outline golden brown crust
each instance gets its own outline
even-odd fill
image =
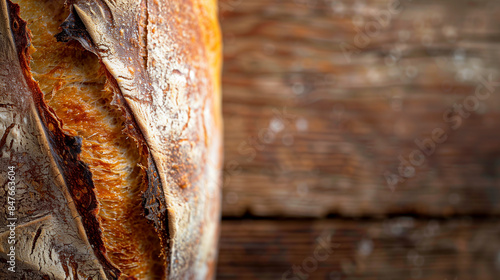
[[[146,190],[146,175],[140,166],[146,166],[148,154],[133,123],[132,119],[125,108],[117,85],[95,55],[87,51],[77,42],[64,43],[56,41],[69,41],[77,36],[89,44],[90,38],[79,18],[72,14],[68,17],[62,1],[47,1],[16,0],[23,8],[21,12],[22,17],[29,21],[29,27],[32,33],[32,45],[36,51],[32,54],[31,71],[43,92],[47,103],[61,121],[66,134],[79,136],[82,140],[80,160],[86,163],[91,173],[97,199],[99,206],[96,213],[102,233],[103,244],[106,249],[103,253],[115,267],[121,271],[121,278],[132,277],[139,279],[161,279],[165,269],[161,254],[160,242],[153,227],[144,217],[141,194]],[[59,27],[62,23],[62,33]]]
[[[147,142],[159,174],[167,205],[169,228],[169,277],[177,279],[209,277],[207,263],[215,260],[215,251],[219,205],[218,171],[220,162],[220,116],[217,108],[218,100],[218,69],[220,46],[214,43],[206,47],[207,38],[212,36],[214,42],[218,41],[219,35],[214,13],[205,13],[201,1],[181,1],[175,2],[147,1],[147,26],[143,26],[136,13],[141,7],[140,1],[123,1],[118,5],[105,1],[91,2],[74,0],[75,11],[82,20],[89,33],[104,64],[117,81],[123,95]],[[141,34],[146,34],[144,41]],[[160,228],[160,232],[168,229]]]
[[[60,41],[76,40],[88,50],[94,52],[104,65],[112,90],[117,98],[113,101],[125,116],[123,132],[135,140],[136,145],[144,159],[146,187],[142,196],[145,217],[153,222],[162,244],[168,267],[166,272],[169,279],[212,279],[216,257],[220,200],[219,175],[221,156],[221,132],[219,75],[220,67],[220,36],[216,19],[215,1],[177,1],[169,2],[124,0],[120,2],[75,0],[68,3],[73,13],[63,24],[63,32],[57,36]],[[78,205],[82,194],[77,186],[71,187],[71,174],[62,172],[63,177],[70,182],[69,190],[84,221],[83,225],[107,278],[112,279],[118,276],[119,272],[106,255],[98,224],[92,222],[97,213],[91,198],[89,206],[82,208]],[[79,144],[73,140],[57,147],[61,151],[68,150],[72,161],[78,162]],[[61,123],[53,123],[53,127],[60,130]],[[61,133],[61,139],[75,139]],[[67,168],[76,169],[75,165],[68,164]],[[91,186],[92,180],[85,185]]]
[[[67,136],[62,133],[58,122],[44,103],[41,94],[29,75],[27,48],[29,36],[26,30],[26,24],[19,16],[19,7],[9,2],[0,1],[0,50],[0,62],[2,66],[0,78],[0,104],[4,104],[0,126],[12,128],[3,132],[1,151],[2,166],[13,166],[16,171],[16,192],[13,196],[16,201],[16,210],[14,214],[17,225],[16,233],[18,238],[16,249],[17,273],[2,277],[12,279],[27,277],[32,278],[36,275],[50,275],[57,279],[84,277],[91,277],[95,279],[112,279],[116,270],[98,253],[102,243],[94,213],[97,204],[88,170],[82,162],[77,159],[79,144],[77,138]],[[0,233],[1,245],[1,259],[7,259],[10,247],[6,246],[9,231]],[[2,273],[7,273],[6,262],[2,262]],[[7,224],[6,216],[1,215],[1,224]],[[74,199],[76,191],[83,193],[78,199]],[[8,178],[2,176],[2,185]],[[2,197],[8,196],[3,192]]]

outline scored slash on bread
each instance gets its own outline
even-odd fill
[[[1,152],[2,165],[16,165],[19,171],[19,228],[22,235],[16,244],[19,276],[40,280],[46,275],[59,279],[209,279],[214,277],[220,206],[221,130],[219,74],[220,70],[220,37],[216,16],[216,3],[212,1],[84,1],[44,1],[17,0],[18,5],[1,0],[0,28],[0,103],[11,105],[0,107],[0,128],[7,133]],[[0,258],[6,258],[6,246],[0,248]]]

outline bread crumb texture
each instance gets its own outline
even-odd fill
[[[91,172],[99,205],[98,218],[101,224],[106,254],[110,261],[122,271],[121,279],[133,278],[142,279],[162,279],[165,275],[164,260],[160,257],[161,249],[159,239],[152,224],[148,223],[144,216],[141,192],[145,190],[145,172],[140,166],[146,164],[137,147],[135,141],[123,132],[124,120],[123,114],[112,102],[115,91],[107,79],[106,70],[94,54],[84,49],[78,42],[72,41],[68,43],[57,42],[54,36],[60,32],[59,26],[70,13],[61,0],[54,1],[48,0],[37,1],[27,0],[14,0],[21,6],[21,17],[28,22],[28,27],[32,33],[31,60],[30,65],[33,77],[39,84],[46,102],[55,112],[58,118],[62,120],[64,130],[67,134],[81,137],[83,141],[80,159],[88,165]]]

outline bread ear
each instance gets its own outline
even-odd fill
[[[110,82],[117,92],[116,102],[126,117],[124,132],[134,138],[147,159],[144,168],[147,178],[147,185],[142,194],[144,218],[153,223],[162,245],[167,279],[209,279],[214,277],[220,209],[221,130],[219,74],[220,70],[220,34],[216,17],[216,2],[196,0],[191,2],[122,0],[118,1],[69,1],[70,13],[58,36],[59,41],[77,41],[86,49],[93,52],[103,64]],[[115,279],[121,275],[117,265],[109,261],[102,247],[107,242],[100,234],[99,221],[95,213],[98,206],[86,164],[78,156],[80,147],[78,139],[65,134],[54,111],[45,105],[42,94],[30,81],[29,68],[25,64],[28,58],[22,56],[29,42],[28,38],[23,45],[9,20],[7,2],[0,0],[2,7],[0,40],[2,73],[8,71],[10,75],[0,75],[1,130],[5,139],[2,143],[2,166],[17,165],[19,172],[20,207],[17,213],[19,220],[19,236],[16,260],[26,275],[53,275],[58,279],[74,278]],[[1,257],[9,259],[4,246]],[[37,178],[34,184],[29,178]]]

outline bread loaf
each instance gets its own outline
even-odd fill
[[[0,0],[0,115],[1,191],[6,214],[0,217],[0,275],[2,279],[210,279],[214,277],[220,206],[221,131],[220,100],[220,35],[216,15],[216,2],[208,0],[175,1],[153,0],[73,0]]]

